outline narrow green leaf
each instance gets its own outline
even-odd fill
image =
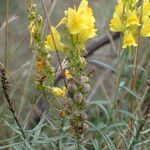
[[[92,139],[92,143],[94,148],[94,150],[99,150],[99,146],[97,145],[99,145],[97,139]]]
[[[100,68],[101,70],[101,68],[110,70],[114,72],[115,74],[117,72],[116,69],[115,70],[112,66],[100,61],[94,60],[89,60],[88,62],[93,64]]]
[[[128,92],[133,96],[140,100],[143,98],[133,90],[132,89],[125,86],[122,86],[122,88],[126,90]]]
[[[103,132],[101,132],[102,135],[109,149],[110,150],[116,150],[115,146],[112,141],[109,137],[108,135]]]
[[[110,118],[109,114],[107,110],[103,105],[106,104],[104,105],[108,104],[107,105],[112,103],[109,101],[105,101],[95,100],[97,101],[93,101],[88,104],[91,105],[96,105],[100,107],[104,112],[106,115],[108,120]]]
[[[25,143],[23,142],[19,142],[17,143],[13,143],[8,145],[0,146],[0,149],[12,148],[14,146],[19,145]]]
[[[133,114],[125,110],[117,110],[115,111],[120,112],[129,117],[135,120],[139,119]]]

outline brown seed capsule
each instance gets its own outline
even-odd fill
[[[86,114],[87,113],[82,112],[80,115],[81,119],[83,120],[87,120],[88,118]]]
[[[84,101],[83,99],[81,104],[85,109],[88,105],[88,102],[84,99]]]
[[[83,76],[80,77],[80,80],[83,82],[81,83],[86,83],[90,80],[89,79],[88,77],[83,75]]]
[[[147,84],[150,88],[150,80],[147,80]]]
[[[72,98],[69,98],[65,99],[63,103],[66,108],[69,108],[72,104],[73,101]]]
[[[91,89],[90,85],[86,83],[84,83],[83,86],[83,91],[85,92],[89,92]]]
[[[75,83],[70,82],[69,84],[68,82],[67,88],[69,93],[74,93],[77,89],[77,87]]]
[[[87,131],[89,127],[87,123],[83,123],[82,126],[82,128],[83,132],[87,132]]]
[[[83,96],[81,92],[77,92],[77,93],[73,95],[73,98],[75,102],[77,102],[81,103],[83,99]]]

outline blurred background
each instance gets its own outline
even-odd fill
[[[34,55],[32,51],[29,46],[29,33],[27,32],[28,20],[27,7],[26,0],[10,0],[9,26],[7,61],[8,70],[12,77],[8,79],[10,79],[10,94],[16,106],[16,110],[21,121],[23,122],[31,107],[28,101],[27,103],[27,96],[32,104],[35,104],[39,97],[40,93],[34,86]],[[116,62],[117,62],[119,54],[118,46],[119,44],[119,40],[114,41],[110,33],[109,27],[109,23],[113,13],[116,2],[116,0],[89,0],[89,4],[93,9],[95,18],[96,18],[97,37],[87,42],[87,46],[91,45],[95,41],[101,37],[105,36],[111,41],[102,47],[98,48],[91,56],[86,59],[89,61],[89,68],[95,70],[93,75],[92,88],[93,89],[89,97],[89,101],[94,100],[111,100],[113,96],[114,89],[116,81],[116,75],[109,67],[117,68]],[[51,0],[45,0],[45,1],[52,25],[56,25],[60,19],[64,16],[64,11],[70,6],[72,7],[79,4],[81,0],[54,0],[53,6],[51,6],[52,2]],[[142,67],[138,74],[140,76],[140,80],[138,80],[139,90],[140,93],[143,93],[143,88],[150,72],[150,52],[149,47],[150,41],[147,37],[146,39],[142,39],[143,45],[142,43],[140,54],[140,58],[139,62]],[[4,64],[5,37],[5,29],[6,7],[6,0],[0,0],[0,63]],[[2,115],[0,124],[0,139],[3,138],[1,135],[3,135],[1,130],[3,126],[3,122],[2,120],[3,116],[7,111],[7,104],[3,100],[0,86],[0,111]],[[39,13],[45,18],[45,17],[41,4],[41,0],[33,0],[37,5]],[[130,78],[131,71],[131,67],[128,67],[124,76],[126,80]],[[40,111],[44,111],[46,103],[38,103]],[[128,61],[132,63],[132,51],[131,56]],[[91,114],[96,115],[94,114],[98,113],[91,110]],[[55,54],[54,56],[54,65],[58,66],[55,61]],[[43,36],[47,33],[47,30],[44,31]],[[128,101],[124,101],[125,106]],[[15,80],[13,82],[12,78]],[[47,28],[47,25],[44,26]],[[96,120],[97,122],[100,120]]]

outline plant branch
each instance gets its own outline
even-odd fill
[[[13,102],[10,98],[9,94],[8,93],[8,82],[6,76],[6,71],[4,69],[0,69],[1,75],[2,89],[5,97],[9,106],[10,107],[8,107],[13,116],[16,123],[20,130],[20,132],[21,132],[24,139],[26,138],[25,134],[21,126],[21,124],[20,124],[18,119],[15,113],[15,109],[13,103]]]
[[[52,40],[54,44],[55,49],[57,58],[58,58],[58,62],[60,66],[61,72],[63,73],[64,72],[63,69],[61,62],[60,56],[59,55],[58,48],[57,48],[55,40],[53,34],[51,26],[51,23],[49,19],[47,10],[45,4],[43,0],[40,1],[42,1],[42,5],[44,9],[45,14],[47,19],[48,25],[50,29],[50,32],[52,36]],[[63,74],[63,78],[66,89],[67,88],[67,84],[64,76]]]

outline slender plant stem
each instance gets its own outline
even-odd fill
[[[128,53],[128,50],[125,50],[122,55],[125,57],[124,58],[124,59],[122,63],[121,69],[117,77],[117,80],[115,89],[115,93],[113,99],[114,102],[113,105],[114,110],[116,108],[117,100],[118,91],[119,87],[119,82],[120,84],[121,79],[124,69],[127,57]],[[124,56],[124,55],[125,55],[126,56]]]
[[[131,82],[131,89],[135,90],[136,86],[136,85],[137,69],[139,57],[139,53],[141,40],[141,30],[142,24],[143,8],[143,0],[139,0],[139,3],[141,3],[141,5],[140,17],[139,21],[140,25],[137,30],[137,45],[135,53],[134,61],[134,65],[132,73]],[[134,112],[135,111],[136,103],[135,105],[135,100],[133,99],[132,98],[130,108],[131,112]],[[133,122],[132,117],[129,123],[131,129],[133,125]]]
[[[124,59],[122,63],[121,69],[118,75],[117,80],[116,87],[115,88],[115,92],[113,100],[114,101],[113,106],[113,110],[116,110],[118,107],[118,102],[117,95],[118,97],[119,84],[121,80],[121,79],[123,73],[127,58],[128,52],[128,50],[125,50],[122,55],[124,56]],[[113,112],[114,116],[113,114],[113,121],[115,119],[116,120],[120,119],[119,118],[117,114],[115,113],[117,112]],[[118,144],[118,140],[116,140],[116,147]],[[116,136],[117,138],[117,135]]]
[[[30,100],[26,95],[19,85],[17,83],[13,77],[8,71],[8,69],[7,71],[3,64],[0,63],[0,65],[4,70],[5,68],[5,70],[8,75],[12,80],[17,88],[23,95],[29,104],[32,109],[37,113],[40,118],[42,115],[35,107],[31,102]]]
[[[8,0],[6,0],[6,24],[5,37],[6,35],[5,42],[5,51],[4,64],[5,68],[7,67],[7,63],[6,65],[7,61],[7,57],[8,45],[8,24],[9,10],[9,5],[10,1]]]
[[[51,26],[50,18],[49,20],[47,9],[45,5],[44,0],[40,0],[42,1],[42,5],[44,9],[45,14],[47,19],[48,25],[50,29],[50,32],[52,36],[52,41],[53,39],[54,46],[56,53],[57,59],[58,57],[58,62],[60,66],[62,74],[64,72],[63,69],[61,62],[61,61],[58,50],[54,37]],[[67,84],[64,76],[63,74],[63,78],[66,89],[67,88]]]
[[[141,109],[145,101],[146,97],[146,95],[147,95],[150,88],[149,84],[146,88],[141,100],[141,101],[135,110],[133,114],[136,115],[137,115],[139,109],[140,110]],[[142,122],[139,126],[138,131],[137,129],[138,132],[136,134],[136,139],[139,135],[139,134],[143,127]],[[127,135],[128,137],[128,129],[126,129],[125,133],[125,137]],[[119,142],[118,147],[120,147],[122,142],[120,139],[120,142]],[[144,120],[147,120],[145,118],[144,118]],[[119,140],[119,138],[115,139],[117,140],[118,139]],[[145,122],[145,121],[144,121],[144,122]]]
[[[6,76],[6,71],[2,69],[0,71],[1,71],[1,75],[2,87],[4,95],[9,106],[8,108],[12,114],[14,119],[16,123],[19,128],[20,132],[21,132],[24,139],[26,138],[25,134],[17,117],[15,113],[15,109],[13,103],[13,102],[10,98],[9,94],[8,93],[8,82]]]

